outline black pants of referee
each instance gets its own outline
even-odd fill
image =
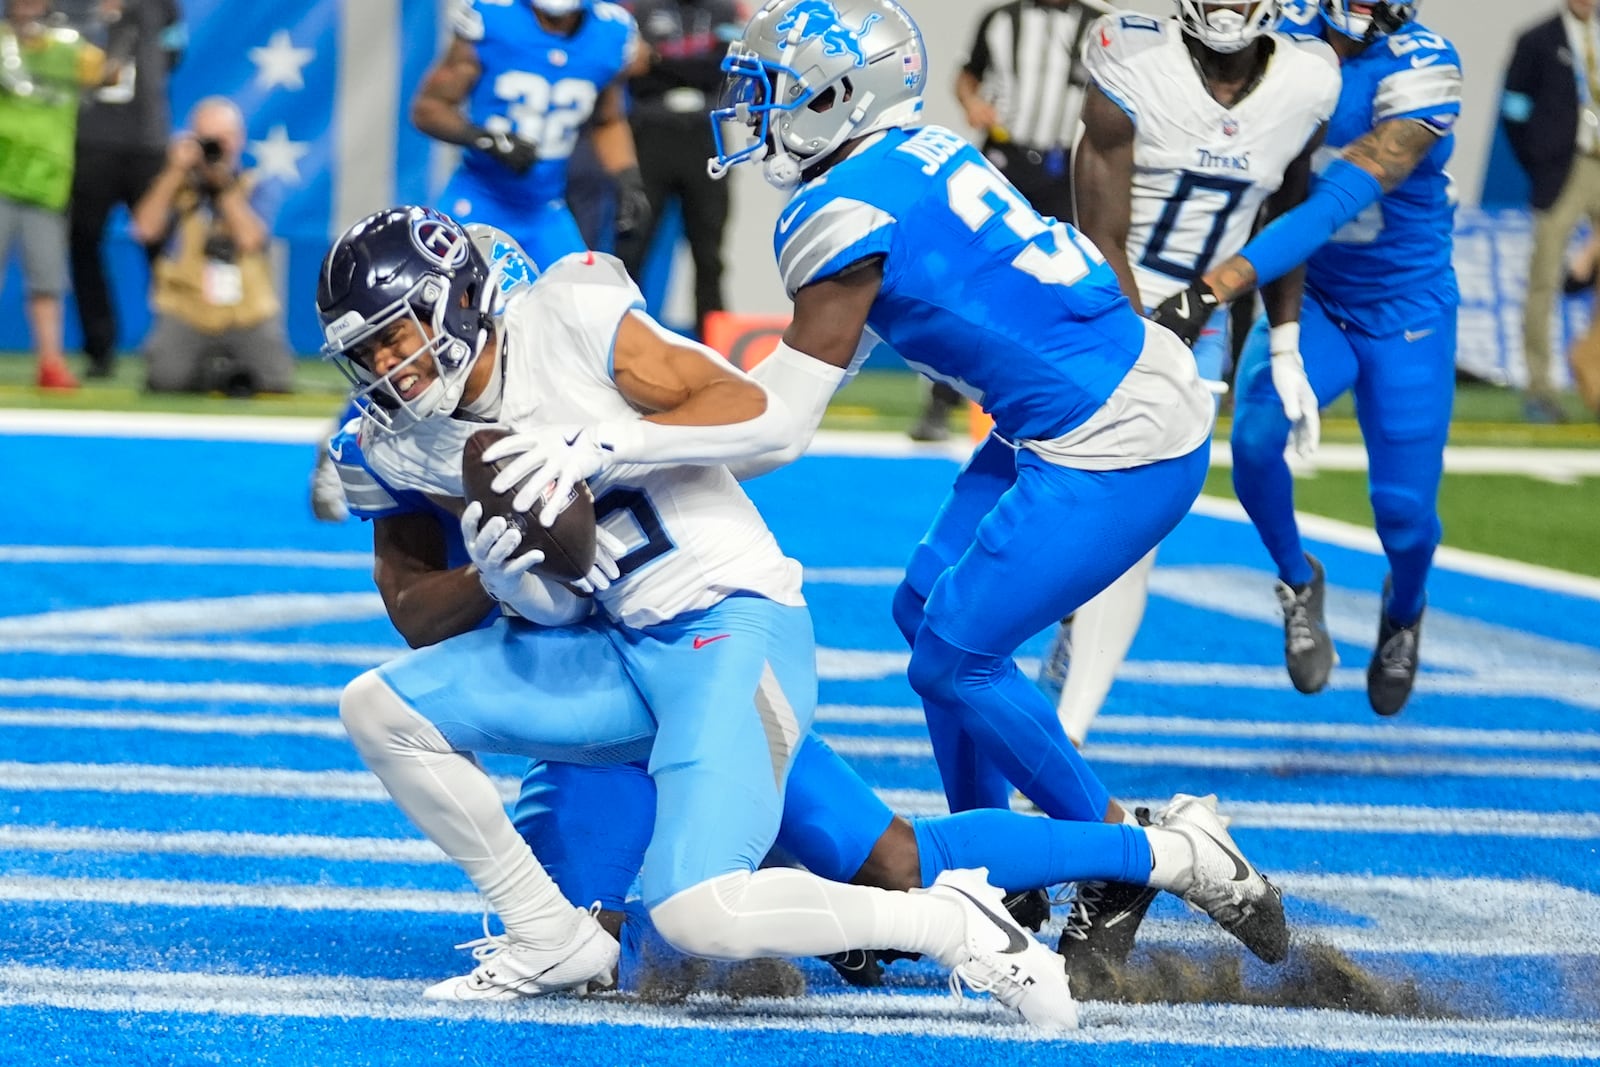
[[[704,113],[674,114],[654,109],[635,115],[632,127],[641,173],[652,211],[649,228],[618,241],[618,254],[630,272],[637,279],[665,207],[674,197],[680,203],[685,237],[689,245],[695,273],[694,297],[697,328],[702,329],[706,314],[724,308],[722,247],[730,203],[727,182],[712,180],[706,172],[706,161],[716,154],[710,123]]]
[[[165,165],[165,149],[146,150],[110,149],[81,144],[77,150],[69,213],[70,223],[69,252],[71,277],[90,377],[105,377],[111,372],[117,327],[102,256],[104,233],[111,212],[119,202],[131,211]]]

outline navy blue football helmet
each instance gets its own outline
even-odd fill
[[[356,223],[337,239],[322,263],[316,304],[326,339],[321,353],[339,367],[354,386],[353,399],[378,427],[395,431],[416,421],[452,413],[459,404],[468,373],[486,344],[498,310],[500,288],[490,283],[487,262],[465,229],[450,217],[429,207],[405,206],[381,210]],[[407,316],[427,341],[381,377],[372,365],[380,333]],[[430,358],[437,377],[422,392],[407,399],[400,385],[424,355]]]

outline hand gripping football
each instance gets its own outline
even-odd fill
[[[512,435],[512,431],[503,427],[488,427],[471,434],[464,447],[462,463],[463,490],[466,500],[481,503],[484,521],[497,514],[523,532],[517,556],[535,548],[544,551],[545,559],[531,570],[550,579],[567,582],[583,578],[594,565],[596,552],[596,524],[593,495],[585,482],[577,482],[566,503],[549,528],[540,525],[537,515],[548,499],[544,494],[529,512],[518,512],[511,506],[518,487],[514,486],[505,493],[496,493],[491,488],[492,480],[512,459],[489,462],[483,459],[483,452],[497,441]]]

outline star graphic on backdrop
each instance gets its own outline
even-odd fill
[[[282,86],[292,90],[304,89],[303,67],[315,58],[315,51],[310,48],[296,48],[288,31],[281,29],[273,33],[266,46],[248,49],[249,60],[257,66],[256,84],[264,89]]]
[[[285,125],[279,124],[272,127],[265,139],[251,141],[248,148],[255,159],[258,172],[263,179],[276,179],[296,183],[301,181],[299,160],[311,150],[308,142],[290,140]]]

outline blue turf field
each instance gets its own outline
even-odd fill
[[[1384,564],[1367,551],[1319,545],[1331,579],[1330,619],[1344,661],[1332,691],[1310,699],[1288,690],[1265,556],[1247,526],[1193,515],[1163,550],[1145,626],[1088,752],[1116,794],[1137,800],[1216,790],[1242,844],[1285,890],[1297,938],[1342,950],[1385,988],[1413,987],[1442,1017],[1381,1016],[1244,1004],[1085,1006],[1085,1029],[1063,1044],[1041,1042],[983,1002],[953,1003],[933,969],[898,963],[889,993],[850,994],[819,964],[804,967],[813,994],[795,1001],[735,1003],[707,996],[672,1006],[558,999],[488,1011],[424,1005],[418,991],[466,961],[451,945],[477,935],[479,906],[465,879],[403,821],[344,740],[333,711],[341,684],[399,647],[369,586],[366,530],[317,526],[305,512],[305,445],[0,435],[0,456],[15,482],[0,529],[0,1063],[424,1064],[519,1060],[563,1064],[1282,1064],[1600,1060],[1600,600],[1445,570],[1433,582],[1419,695],[1397,721],[1378,722],[1360,691]],[[900,565],[955,469],[947,460],[812,457],[751,487],[787,549],[805,563],[822,653],[824,732],[901,811],[933,811],[942,803],[887,604]],[[1150,949],[1212,961],[1239,957],[1204,920],[1162,901],[1144,930]],[[1243,965],[1240,1000],[1283,987],[1263,966]]]

